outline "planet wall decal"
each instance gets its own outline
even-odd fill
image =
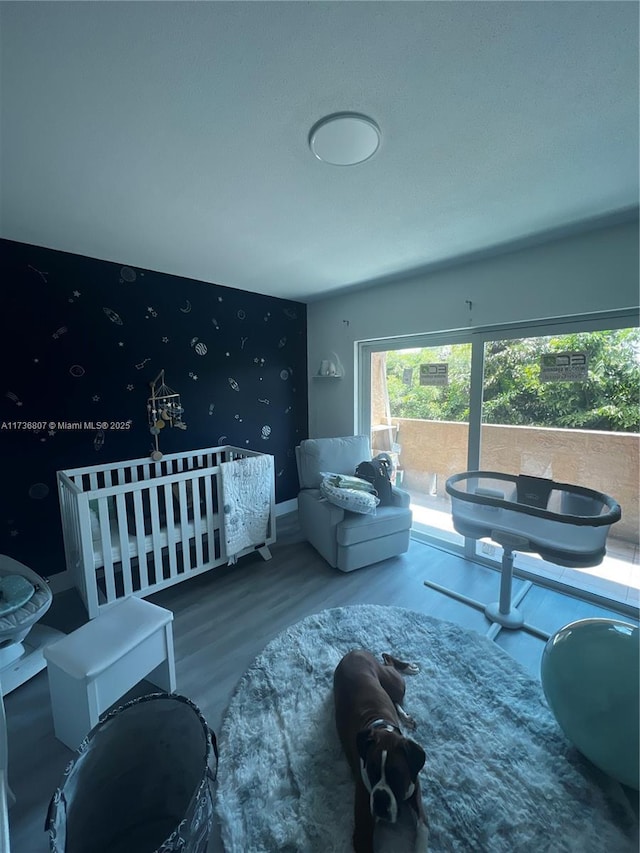
[[[28,493],[30,498],[34,500],[42,500],[48,496],[49,492],[49,488],[46,484],[42,483],[37,483],[32,485],[29,489]]]

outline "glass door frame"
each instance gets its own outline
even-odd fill
[[[482,412],[484,384],[484,351],[486,342],[523,338],[638,327],[640,323],[638,309],[630,309],[542,320],[535,322],[523,322],[450,331],[427,333],[356,342],[355,420],[357,434],[371,435],[371,353],[412,348],[423,348],[465,343],[471,343],[470,407],[469,416],[467,458],[467,470],[479,470],[481,454]],[[412,535],[416,538],[479,563],[494,567],[495,563],[477,557],[475,540],[466,538],[462,547],[446,541],[436,536],[413,531]]]

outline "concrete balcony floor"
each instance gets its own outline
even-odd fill
[[[625,603],[636,607],[640,606],[640,549],[637,544],[618,539],[609,534],[606,545],[607,553],[600,565],[578,570],[552,564],[534,554],[516,553],[514,566],[536,575],[549,578],[570,586],[574,589],[593,593],[613,601]],[[462,545],[465,539],[454,531],[451,514],[450,502],[447,498],[409,490],[411,497],[411,507],[414,517],[413,526],[416,531],[439,537],[446,542]],[[477,553],[484,558],[494,560],[499,566],[502,554],[500,546],[484,538],[477,543]]]

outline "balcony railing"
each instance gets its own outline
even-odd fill
[[[639,541],[640,521],[640,507],[638,474],[640,470],[640,434],[484,424],[482,428],[481,469],[514,474],[523,473],[587,487],[603,492],[615,498],[622,506],[622,519],[611,530],[610,539],[620,539],[637,546]],[[468,423],[392,418],[393,429],[373,431],[373,447],[384,449],[391,435],[399,447],[398,463],[402,473],[403,483],[409,490],[445,498],[445,480],[453,474],[467,470]]]

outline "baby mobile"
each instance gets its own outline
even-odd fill
[[[181,404],[180,395],[165,384],[163,369],[154,380],[150,383],[151,395],[148,399],[147,404],[148,419],[151,433],[154,437],[155,447],[151,454],[151,459],[156,462],[161,460],[163,455],[160,451],[158,437],[162,429],[168,426],[185,430],[187,426],[182,419],[184,410]]]

